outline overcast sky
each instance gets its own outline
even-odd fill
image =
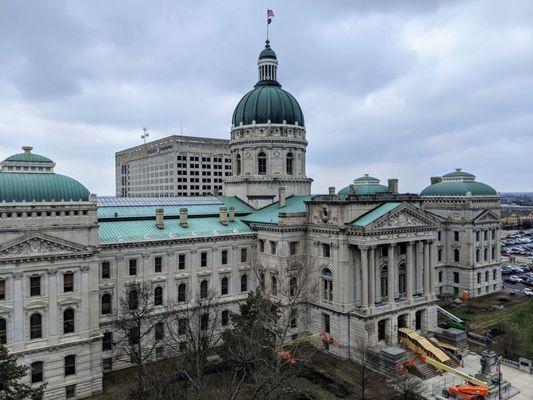
[[[153,140],[179,132],[182,125],[184,134],[228,138],[233,110],[239,99],[255,84],[257,55],[264,45],[266,8],[272,8],[276,14],[271,27],[271,42],[279,60],[278,77],[284,88],[297,98],[304,112],[309,143],[307,157],[308,175],[314,179],[313,193],[326,192],[328,186],[343,187],[366,172],[385,181],[390,177],[400,178],[400,191],[418,192],[428,185],[430,176],[445,174],[459,166],[501,191],[533,191],[533,0],[472,1],[393,0],[343,1],[197,1],[157,0],[135,1],[37,1],[0,0],[0,158],[19,152],[22,145],[34,145],[34,152],[51,157],[57,164],[56,171],[77,178],[96,194],[114,194],[114,152],[140,143],[141,128],[147,127]]]

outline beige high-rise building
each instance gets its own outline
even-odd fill
[[[116,195],[120,197],[155,197],[196,196],[209,195],[222,190],[224,177],[231,176],[232,167],[228,140],[176,135],[167,137],[117,152],[115,156],[116,170]]]

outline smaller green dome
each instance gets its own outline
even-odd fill
[[[31,153],[32,147],[28,146],[23,147],[24,152],[10,156],[3,161],[10,162],[19,162],[40,163],[53,163],[53,161],[48,158],[41,155]]]
[[[82,184],[74,179],[63,175],[52,173],[18,173],[0,172],[0,202],[44,202],[77,201],[88,201],[90,193]]]
[[[427,187],[421,192],[421,196],[497,196],[498,194],[494,188],[484,183],[475,181],[475,176],[458,168],[457,167],[456,171],[443,175],[442,180]]]
[[[267,47],[266,47],[260,52],[259,59],[277,59],[277,57],[274,51],[269,46]]]
[[[380,180],[367,174],[363,175],[365,176],[355,179],[353,183],[342,189],[337,193],[340,195],[374,195],[380,193],[384,193],[389,191],[388,187],[380,184]]]

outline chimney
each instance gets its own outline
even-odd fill
[[[235,220],[235,208],[233,207],[229,207],[229,220],[230,222],[234,222]]]
[[[390,178],[392,179],[388,179],[388,189],[389,193],[397,194],[398,192],[398,179],[394,178]]]
[[[159,229],[164,229],[164,210],[163,208],[159,208],[155,210],[156,214],[156,227]]]
[[[286,201],[285,187],[279,187],[278,192],[278,196],[279,202],[278,207],[281,208],[285,207]]]
[[[186,228],[188,227],[188,209],[186,208],[180,208],[179,213],[180,211],[180,222],[179,222],[181,227]]]
[[[431,184],[432,185],[438,183],[440,183],[442,180],[443,179],[439,176],[434,176],[436,177],[432,177],[430,178]]]
[[[334,196],[336,193],[335,187],[329,187],[328,192],[329,190],[329,195],[332,196]]]
[[[220,223],[223,225],[227,225],[227,207],[220,207]]]

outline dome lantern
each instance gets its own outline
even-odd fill
[[[258,74],[259,82],[266,81],[272,84],[277,82],[277,67],[278,63],[277,58],[275,52],[271,49],[270,45],[270,41],[267,39],[265,43],[265,48],[261,52],[259,56],[258,63]]]

